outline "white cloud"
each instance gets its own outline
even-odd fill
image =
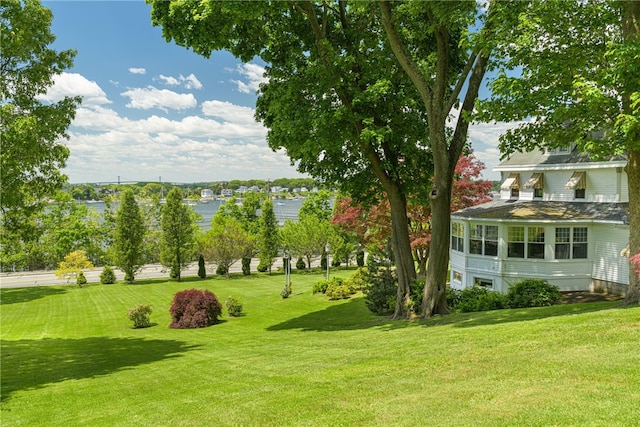
[[[142,75],[146,74],[146,69],[144,68],[137,68],[131,67],[133,68],[129,68],[128,71],[133,74],[138,74]]]
[[[251,123],[255,123],[254,115],[256,111],[252,108],[236,105],[226,101],[210,100],[212,101],[206,101],[202,103],[202,111],[206,117],[208,116],[220,118],[228,122]]]
[[[245,78],[246,81],[236,80],[231,81],[236,84],[238,91],[244,93],[255,93],[259,88],[260,84],[267,81],[263,75],[265,71],[263,67],[254,63],[245,63],[237,67],[236,71]]]
[[[145,88],[136,88],[125,91],[121,95],[130,98],[130,102],[125,105],[130,108],[141,109],[146,110],[156,108],[160,109],[166,112],[168,109],[177,110],[183,110],[196,107],[197,103],[196,98],[191,94],[181,94],[165,89],[158,89],[152,86]]]
[[[485,179],[496,180],[500,180],[500,174],[492,170],[501,162],[500,158],[501,154],[498,148],[499,140],[500,135],[504,134],[508,130],[517,127],[521,122],[512,122],[510,123],[499,122],[495,123],[474,123],[469,126],[469,135],[476,158],[484,163],[486,167],[482,174]]]
[[[83,105],[97,105],[110,104],[111,102],[107,97],[105,93],[95,81],[90,81],[80,74],[76,73],[68,73],[64,72],[59,75],[55,76],[53,85],[49,88],[46,94],[38,96],[39,99],[51,102],[57,102],[61,100],[66,96],[81,96],[83,100]]]
[[[175,77],[162,75],[162,74],[154,78],[154,81],[158,81],[166,85],[171,86],[182,86],[188,89],[200,89],[203,87],[201,83],[193,73],[185,77],[181,74],[177,78]]]

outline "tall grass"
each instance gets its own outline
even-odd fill
[[[640,308],[621,309],[614,303],[595,303],[453,315],[422,322],[394,321],[368,313],[361,297],[332,302],[310,290],[323,275],[294,274],[292,297],[282,300],[283,275],[258,275],[177,282],[156,280],[130,285],[59,286],[1,290],[1,425],[95,426],[292,425],[472,425],[476,426],[551,425],[578,425],[626,426],[638,424],[640,395]],[[245,316],[224,318],[224,322],[208,328],[192,330],[169,329],[169,307],[174,293],[190,288],[211,289],[222,302],[230,294],[243,301]],[[134,329],[126,316],[128,309],[142,303],[153,305],[152,328]],[[346,278],[346,271],[332,273]]]

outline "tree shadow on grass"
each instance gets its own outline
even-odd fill
[[[460,313],[444,316],[440,316],[423,321],[425,326],[430,326],[453,325],[454,327],[465,328],[509,323],[530,321],[555,317],[575,315],[592,312],[606,310],[620,307],[619,302],[596,302],[592,303],[562,304],[545,307],[510,309],[497,310],[482,312]]]
[[[81,339],[46,339],[36,340],[0,341],[1,367],[0,400],[4,402],[16,391],[45,387],[46,385],[69,380],[91,378],[170,358],[179,357],[181,353],[192,350],[198,347],[174,340],[150,340],[135,338],[90,337]]]
[[[60,287],[44,286],[39,287],[9,288],[0,290],[0,305],[4,305],[29,302],[38,299],[43,298],[48,296],[64,294],[68,291]]]
[[[333,302],[325,309],[305,314],[268,327],[267,331],[277,331],[294,329],[298,329],[304,331],[326,331],[355,330],[372,328],[376,327],[380,328],[395,329],[409,326],[410,322],[404,321],[396,321],[392,320],[387,316],[375,316],[366,308],[363,297],[350,298],[347,302]]]

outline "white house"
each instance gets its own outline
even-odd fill
[[[214,198],[215,195],[214,194],[213,190],[209,189],[202,189],[201,192],[201,199],[209,200]]]
[[[571,145],[545,152],[539,151],[513,154],[496,168],[502,175],[500,198],[488,203],[458,211],[451,215],[451,286],[459,289],[477,284],[506,293],[510,284],[526,278],[545,279],[564,290],[588,290],[624,294],[629,282],[629,263],[625,254],[629,237],[627,176],[623,169],[627,161],[622,155],[602,161],[595,161]]]

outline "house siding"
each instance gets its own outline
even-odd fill
[[[607,224],[598,224],[593,227],[592,242],[594,253],[594,261],[592,269],[592,276],[594,281],[591,285],[592,290],[613,292],[621,286],[629,284],[629,265],[628,258],[622,254],[628,243],[629,230],[628,226],[623,226]]]

